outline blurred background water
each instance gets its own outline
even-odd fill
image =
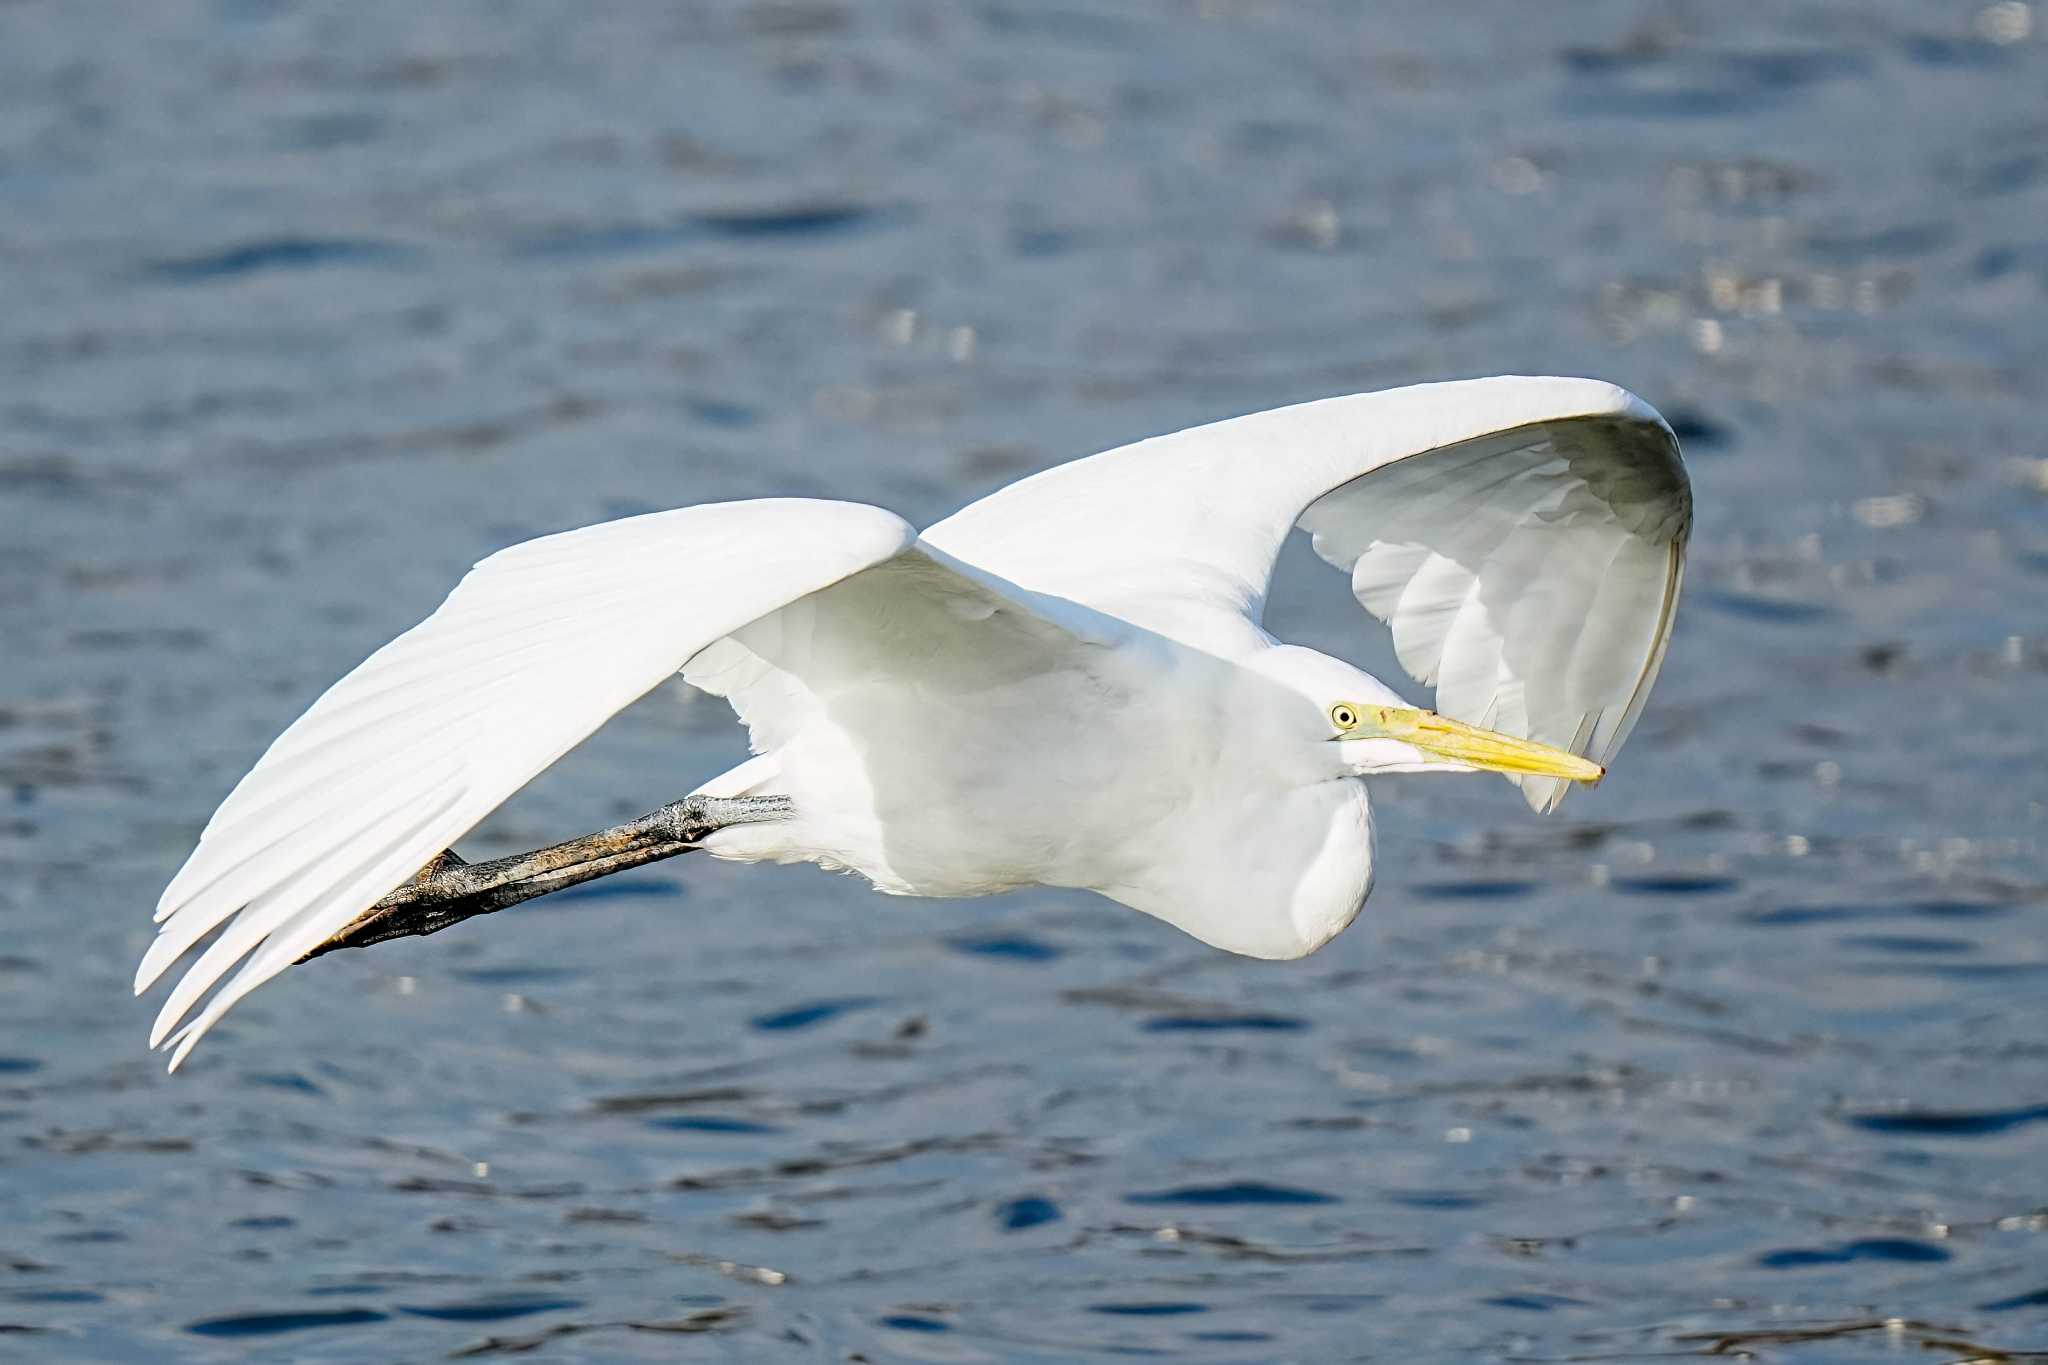
[[[2040,419],[2048,282],[2048,16],[2017,2],[1388,6],[1208,0],[678,4],[15,3],[0,14],[0,1356],[97,1360],[441,1358],[1050,1361],[1147,1354],[1212,1361],[2003,1358],[2048,1349],[2047,451]],[[1032,469],[1159,431],[1332,393],[1489,372],[1592,373],[1657,403],[1683,435],[1699,502],[1687,594],[1663,681],[1612,780],[1542,821],[1493,780],[1381,783],[1383,871],[1367,915],[1313,960],[1276,966],[1227,957],[1104,901],[1045,892],[965,904],[889,901],[816,871],[673,862],[430,939],[328,958],[259,992],[170,1080],[127,988],[156,895],[233,779],[322,687],[436,603],[473,559],[525,536],[655,507],[764,494],[843,495],[930,520]],[[637,706],[463,844],[473,857],[546,843],[672,799],[743,752],[727,710],[676,684]],[[1276,629],[1373,663],[1386,653],[1338,580],[1294,547],[1275,595]]]

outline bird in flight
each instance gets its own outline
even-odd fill
[[[1049,469],[992,494],[922,532],[877,506],[782,498],[693,506],[590,526],[515,545],[480,562],[436,611],[337,682],[283,733],[225,799],[162,896],[136,992],[213,934],[162,1007],[150,1040],[177,1066],[231,1005],[288,966],[453,886],[471,900],[382,934],[412,933],[690,847],[739,861],[807,862],[860,875],[890,895],[976,896],[1036,885],[1089,889],[1233,953],[1278,960],[1311,954],[1355,919],[1372,885],[1375,857],[1368,777],[1482,771],[1505,774],[1537,812],[1554,810],[1570,783],[1596,781],[1636,721],[1663,658],[1681,578],[1692,496],[1672,430],[1648,404],[1613,385],[1580,378],[1491,377],[1331,398],[1189,429]],[[490,868],[446,851],[490,812],[617,712],[679,670],[689,684],[727,700],[747,727],[754,756],[640,822]],[[1429,711],[1345,661],[1277,640],[1261,626],[1269,579],[1282,542],[1298,525],[1390,632],[1402,669],[1436,691]]]

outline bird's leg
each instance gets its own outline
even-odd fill
[[[399,937],[432,934],[471,917],[492,912],[605,875],[691,851],[713,832],[731,825],[789,818],[794,806],[782,796],[712,797],[698,794],[673,802],[634,820],[583,837],[522,854],[470,864],[448,849],[299,961],[304,961],[337,949],[366,946]]]

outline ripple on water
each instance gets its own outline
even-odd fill
[[[450,977],[475,984],[499,986],[524,985],[562,981],[579,975],[577,969],[565,966],[540,964],[508,964],[503,966],[474,968],[450,968],[447,973]]]
[[[748,1022],[757,1030],[775,1032],[805,1029],[848,1013],[873,1007],[881,1002],[873,997],[846,997],[819,1001],[755,1017]]]
[[[442,1321],[461,1322],[487,1322],[514,1319],[544,1312],[568,1310],[584,1306],[581,1300],[562,1298],[530,1297],[490,1298],[437,1305],[399,1305],[397,1311],[408,1315]]]
[[[1028,1196],[1002,1203],[995,1210],[997,1220],[1006,1231],[1018,1231],[1059,1221],[1064,1217],[1054,1201],[1041,1197]]]
[[[1945,1248],[1930,1242],[1906,1238],[1871,1238],[1853,1241],[1829,1247],[1786,1248],[1763,1253],[1756,1258],[1759,1265],[1771,1269],[1794,1269],[1843,1264],[1867,1260],[1909,1263],[1936,1263],[1949,1261],[1953,1255]]]
[[[741,1104],[754,1100],[756,1092],[750,1088],[731,1086],[716,1086],[682,1091],[655,1092],[600,1097],[591,1103],[589,1112],[599,1115],[635,1114],[659,1109],[691,1107],[706,1104]]]
[[[388,1320],[389,1314],[366,1308],[347,1308],[332,1310],[241,1314],[201,1320],[187,1325],[185,1331],[202,1336],[230,1338],[270,1336],[323,1328],[367,1325]]]
[[[1735,439],[1735,428],[1695,408],[1679,405],[1667,405],[1661,409],[1674,435],[1678,438],[1688,457],[1701,450],[1715,450],[1728,445]]]
[[[178,283],[199,283],[269,271],[305,270],[339,264],[387,261],[408,255],[407,249],[395,243],[370,239],[294,237],[282,237],[254,240],[188,256],[161,259],[148,266],[149,274]]]
[[[1142,1025],[1143,1031],[1156,1033],[1175,1032],[1299,1032],[1310,1027],[1307,1020],[1292,1016],[1256,1013],[1221,1013],[1217,1014],[1174,1014],[1147,1019]]]
[[[1126,1194],[1125,1202],[1138,1205],[1232,1206],[1251,1205],[1288,1206],[1326,1205],[1340,1202],[1337,1196],[1309,1189],[1254,1181],[1241,1181],[1228,1183],[1182,1186],[1156,1191]]]
[[[2001,1110],[1975,1111],[1912,1109],[1895,1112],[1854,1114],[1845,1116],[1845,1122],[1867,1131],[1889,1134],[1942,1137],[1976,1137],[1993,1135],[2038,1122],[2048,1122],[2048,1104]]]
[[[325,1095],[324,1089],[300,1073],[291,1072],[287,1073],[244,1073],[240,1079],[243,1084],[252,1086],[297,1092],[314,1095]]]
[[[1409,894],[1421,899],[1478,900],[1509,899],[1528,895],[1540,889],[1540,883],[1524,880],[1458,880],[1413,884],[1407,887]]]
[[[1805,626],[1832,620],[1840,614],[1838,609],[1824,604],[1725,590],[1700,589],[1693,600],[1703,607],[1744,620],[1768,625]]]
[[[949,1324],[937,1318],[915,1314],[899,1313],[884,1316],[878,1320],[879,1325],[892,1330],[926,1334],[944,1333],[952,1330]]]
[[[719,1306],[699,1310],[680,1318],[656,1320],[621,1320],[559,1323],[538,1332],[522,1336],[493,1336],[449,1353],[449,1359],[465,1359],[504,1355],[528,1355],[555,1341],[585,1334],[622,1332],[643,1334],[692,1335],[730,1331],[745,1321],[745,1309]]]
[[[1385,1196],[1387,1202],[1417,1208],[1437,1210],[1457,1210],[1483,1207],[1492,1202],[1491,1195],[1455,1190],[1416,1190],[1412,1191],[1389,1191]]]
[[[948,940],[948,946],[958,952],[1022,962],[1050,962],[1064,955],[1062,948],[1038,938],[1019,934],[956,937]]]
[[[840,233],[874,224],[888,216],[888,211],[870,206],[850,203],[818,203],[793,205],[765,210],[729,210],[702,214],[695,219],[708,233],[735,239],[810,237]]]
[[[1614,889],[1635,894],[1682,896],[1721,894],[1738,889],[1741,884],[1738,878],[1718,875],[1696,874],[1663,874],[1647,876],[1612,878],[1610,884]]]
[[[646,1126],[657,1130],[696,1132],[715,1134],[775,1134],[785,1131],[778,1126],[740,1118],[710,1115],[676,1115],[646,1120]]]
[[[512,245],[514,255],[548,258],[601,257],[664,250],[694,241],[715,240],[746,242],[806,241],[851,234],[909,216],[902,211],[852,203],[798,204],[764,209],[717,210],[665,221],[612,222],[563,227],[525,238]]]
[[[1485,1305],[1526,1312],[1547,1312],[1562,1308],[1589,1306],[1585,1300],[1547,1293],[1530,1292],[1489,1297],[1480,1301]]]
[[[1929,900],[1892,903],[1791,905],[1771,909],[1737,911],[1734,917],[1738,922],[1761,927],[1780,927],[1860,920],[1880,920],[1894,918],[1948,920],[1990,918],[2009,913],[2012,907],[1998,902]]]
[[[601,900],[648,899],[671,899],[687,895],[685,886],[675,879],[660,877],[612,877],[586,883],[568,889],[553,896],[544,904],[543,911],[564,909],[577,903]]]
[[[1843,936],[1838,942],[1841,947],[1887,953],[1910,954],[1954,954],[1974,951],[1978,945],[1971,940],[1928,936],[1868,934]]]

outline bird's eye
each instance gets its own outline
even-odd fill
[[[1340,730],[1349,730],[1358,724],[1358,716],[1354,708],[1347,704],[1339,703],[1331,708],[1330,717],[1333,724]]]

